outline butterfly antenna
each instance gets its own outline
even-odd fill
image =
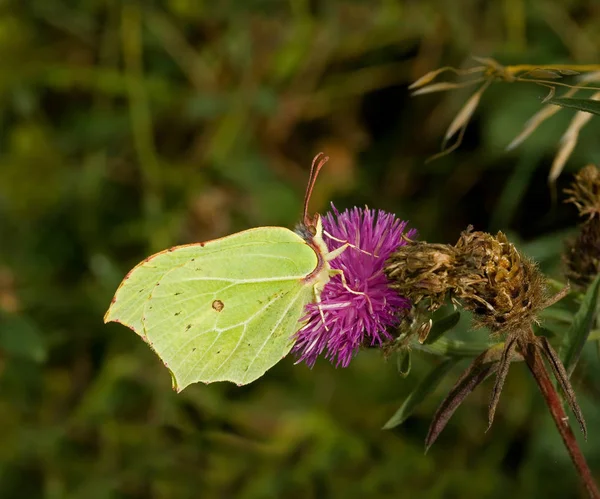
[[[308,214],[308,206],[316,180],[321,169],[330,158],[320,151],[314,158],[312,163],[304,201],[303,218],[304,223],[307,227],[315,224]]]

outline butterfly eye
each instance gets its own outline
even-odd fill
[[[295,232],[303,238],[307,242],[311,240],[316,235],[316,230],[314,226],[310,225],[306,225],[303,223],[299,223],[295,228]]]

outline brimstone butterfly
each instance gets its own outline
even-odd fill
[[[171,373],[174,390],[180,391],[192,383],[199,382],[230,381],[240,385],[249,383],[261,376],[284,357],[292,348],[292,336],[301,327],[307,302],[319,302],[320,292],[335,271],[330,268],[329,262],[343,251],[347,244],[330,253],[324,240],[320,215],[308,217],[308,202],[319,171],[329,158],[320,153],[313,161],[305,197],[303,223],[294,231],[281,227],[263,227],[251,229],[211,241],[177,246],[148,257],[129,272],[120,285],[104,318],[105,322],[118,322],[132,329],[157,353]]]

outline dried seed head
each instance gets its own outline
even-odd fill
[[[573,203],[577,208],[581,217],[588,217],[580,226],[580,231],[576,238],[567,241],[563,258],[565,263],[566,271],[566,277],[580,289],[585,289],[600,271],[600,171],[595,165],[588,165],[578,172],[573,183],[569,189],[565,189],[565,193],[571,196],[564,201]]]
[[[598,273],[600,273],[600,218],[595,217],[580,226],[580,231],[577,237],[567,241],[563,257],[566,269],[565,272],[567,279],[580,289],[586,289]]]
[[[591,219],[600,217],[600,170],[594,165],[590,164],[583,168],[575,175],[575,179],[569,188],[563,191],[571,196],[564,201],[572,203],[576,206],[579,211],[580,216]]]
[[[470,227],[461,236],[456,245],[429,244],[422,242],[413,242],[400,248],[391,256],[386,269],[393,288],[416,304],[425,299],[427,303],[426,309],[433,311],[440,307],[448,296],[454,302],[460,302],[464,308],[473,312],[476,325],[488,327],[493,333],[519,330],[535,321],[545,299],[544,279],[535,264],[523,257],[501,232],[495,236],[482,232],[473,232]]]
[[[455,248],[449,245],[437,244],[430,244],[418,241],[409,241],[407,245],[403,246],[393,253],[386,266],[386,271],[391,281],[389,285],[401,295],[407,297],[415,306],[425,299],[425,308],[430,311],[435,311],[444,304],[447,294],[453,289],[456,280],[454,275],[457,264],[458,253]]]
[[[501,231],[495,237],[487,233],[468,230],[463,232],[456,246],[464,255],[470,255],[470,261],[472,266],[469,285],[465,286],[460,298],[465,308],[473,312],[476,325],[488,327],[492,333],[504,332],[509,333],[529,327],[534,322],[545,301],[545,280],[534,263],[522,256]]]

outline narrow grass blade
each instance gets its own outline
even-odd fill
[[[511,142],[506,148],[507,151],[513,150],[526,140],[543,122],[558,112],[561,108],[560,106],[552,105],[547,105],[531,117],[526,123],[522,131]]]
[[[589,286],[579,309],[575,316],[571,326],[564,338],[560,350],[560,356],[563,360],[564,367],[570,377],[574,369],[594,323],[597,313],[597,307],[600,290],[600,276],[599,274]]]
[[[458,89],[473,85],[482,81],[482,79],[478,79],[470,81],[459,83],[446,82],[434,83],[430,85],[420,88],[411,93],[412,96],[422,95],[437,92]]]
[[[408,87],[410,90],[419,88],[423,87],[433,81],[436,77],[445,72],[450,72],[454,73],[458,75],[466,75],[485,71],[486,67],[478,67],[472,68],[465,70],[460,70],[450,66],[446,66],[429,72],[418,79],[414,82]]]
[[[600,103],[598,100],[590,99],[568,98],[552,98],[545,101],[549,104],[557,105],[563,107],[575,109],[580,111],[597,115],[600,115]]]
[[[488,85],[488,82],[485,84],[470,97],[452,121],[444,137],[444,141],[446,142],[460,130],[466,126],[477,107],[480,101],[482,95]]]

